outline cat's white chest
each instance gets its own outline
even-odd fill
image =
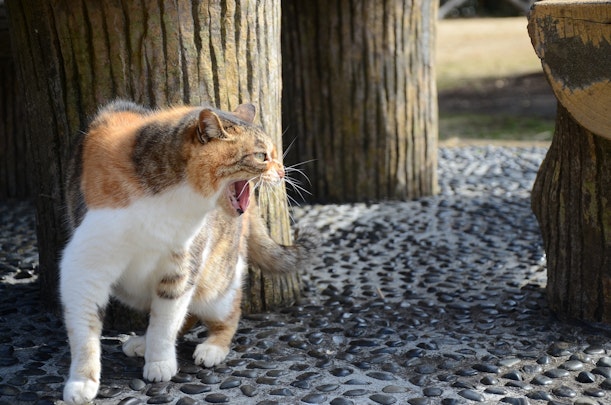
[[[207,199],[195,193],[187,186],[180,186],[160,194],[139,199],[127,207],[108,209],[93,209],[88,211],[67,247],[71,254],[66,256],[75,258],[81,263],[87,263],[88,271],[95,272],[100,281],[104,279],[113,286],[114,293],[122,300],[136,308],[147,309],[155,293],[157,283],[167,274],[174,272],[172,256],[188,250],[192,241],[206,223],[206,214],[215,208],[215,198]]]

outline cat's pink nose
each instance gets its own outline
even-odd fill
[[[283,179],[285,176],[285,172],[284,168],[281,168],[277,169],[277,174],[280,179]]]

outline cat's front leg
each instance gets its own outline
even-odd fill
[[[90,277],[91,272],[82,271],[83,266],[77,265],[78,261],[71,262],[71,255],[65,255],[61,268],[61,280],[60,287],[62,303],[64,308],[64,317],[69,339],[71,355],[71,362],[69,378],[64,388],[63,399],[69,404],[80,404],[87,403],[95,398],[100,384],[101,365],[100,361],[101,353],[100,337],[103,325],[104,309],[108,301],[110,290],[110,283],[103,277]]]
[[[165,294],[158,294],[153,300],[151,309],[149,325],[145,338],[146,340],[144,352],[145,361],[144,372],[144,378],[153,382],[170,380],[178,371],[175,348],[175,343],[177,335],[186,315],[188,306],[194,289],[190,288],[176,297]]]

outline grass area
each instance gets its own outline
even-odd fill
[[[454,19],[438,21],[436,62],[438,90],[442,90],[470,83],[476,85],[478,79],[495,78],[536,72],[541,70],[541,64],[532,47],[527,30],[527,17],[517,17],[513,18]]]
[[[502,79],[541,71],[541,64],[532,47],[527,30],[527,19],[523,17],[507,18],[463,19],[439,21],[437,40],[437,61],[436,68],[438,91],[458,89],[481,91],[483,84],[491,79]],[[450,139],[504,141],[550,141],[553,134],[554,124],[553,118],[544,118],[526,117],[500,111],[491,116],[475,110],[463,113],[446,113],[440,109],[439,133],[441,141]]]
[[[444,141],[456,138],[465,140],[470,139],[474,139],[479,140],[486,139],[499,141],[503,140],[522,141],[545,142],[551,140],[553,134],[554,124],[554,120],[550,120],[541,118],[523,117],[522,118],[508,115],[499,115],[461,114],[459,115],[447,115],[440,117],[439,126],[439,137],[440,141]]]

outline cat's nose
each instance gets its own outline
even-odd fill
[[[285,177],[285,171],[283,167],[279,168],[276,171],[279,178],[282,179]]]

